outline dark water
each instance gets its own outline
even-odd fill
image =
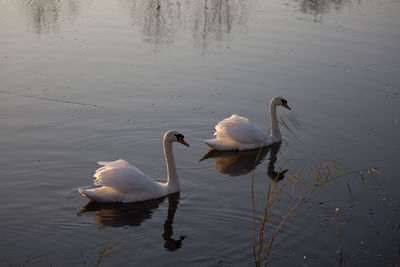
[[[197,140],[211,138],[214,124],[233,113],[245,116],[261,128],[267,128],[267,100],[276,95],[284,96],[303,124],[295,136],[282,129],[287,140],[273,153],[266,151],[254,173],[256,217],[260,218],[270,174],[282,169],[290,175],[321,160],[335,160],[341,171],[346,172],[364,168],[381,167],[376,178],[366,176],[365,188],[359,177],[348,177],[351,195],[344,180],[337,180],[316,193],[298,208],[278,236],[278,245],[272,250],[271,266],[395,266],[400,263],[399,241],[400,221],[399,173],[400,125],[400,3],[396,1],[342,1],[320,0],[258,1],[254,0],[194,1],[121,1],[51,0],[10,1],[2,0],[0,4],[0,167],[2,171],[0,178],[0,265],[20,266],[27,260],[42,260],[41,266],[90,266],[96,263],[103,247],[115,245],[119,249],[102,257],[101,266],[254,266],[252,231],[253,217],[251,186],[252,176],[245,155],[214,155],[199,162],[209,150]],[[162,180],[165,174],[161,137],[168,129],[179,129],[192,147],[174,146],[181,183],[181,195],[135,204],[87,205],[87,200],[77,193],[76,187],[91,187],[96,161],[123,158],[153,177]],[[290,185],[277,203],[275,221],[287,210],[289,200],[296,196]],[[309,171],[303,177],[312,185],[315,181]],[[275,225],[270,222],[267,232]]]

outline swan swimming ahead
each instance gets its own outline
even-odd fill
[[[239,116],[235,114],[228,118],[226,118],[218,123],[215,127],[216,130],[214,134],[217,138],[213,139],[202,141],[211,148],[215,150],[247,150],[269,145],[282,140],[282,138],[279,127],[276,112],[276,107],[279,105],[291,110],[284,98],[277,96],[272,98],[269,104],[271,130],[269,135],[263,131],[254,126],[247,118]]]
[[[186,146],[189,146],[184,139],[183,135],[176,131],[171,130],[165,133],[163,140],[164,155],[166,161],[168,178],[166,183],[157,182],[126,161],[121,159],[111,162],[98,162],[102,167],[96,170],[94,184],[100,187],[89,189],[82,189],[78,188],[78,191],[84,196],[94,201],[101,202],[133,202],[159,198],[179,191],[180,187],[173,155],[172,142],[179,142]]]

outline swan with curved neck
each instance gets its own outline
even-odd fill
[[[215,126],[215,139],[206,140],[202,141],[212,149],[219,150],[247,150],[269,145],[282,140],[282,138],[279,127],[276,111],[277,106],[282,106],[290,110],[291,110],[284,98],[277,96],[272,98],[269,104],[270,122],[270,133],[268,134],[254,126],[248,119],[234,114],[232,116],[221,121]]]
[[[101,187],[89,189],[82,189],[78,188],[78,191],[84,196],[94,201],[101,202],[131,202],[142,201],[161,197],[180,191],[179,179],[177,174],[172,147],[172,142],[178,142],[186,146],[189,146],[184,139],[183,135],[176,131],[171,130],[165,133],[163,140],[164,155],[167,167],[167,182],[165,183],[155,181],[150,177],[146,175],[137,168],[126,161],[121,159],[111,162],[98,162],[98,164],[103,166],[96,170],[94,184]]]

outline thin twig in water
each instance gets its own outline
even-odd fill
[[[102,247],[97,261],[97,265],[100,265],[101,261],[102,261],[103,257],[107,255],[115,252],[121,249],[121,245],[114,241],[115,240],[110,240]]]
[[[70,101],[60,99],[56,99],[44,97],[34,96],[26,95],[22,95],[25,97],[38,99],[52,101],[60,102],[65,103],[81,105],[87,106],[98,107],[96,106],[98,105],[85,103]]]

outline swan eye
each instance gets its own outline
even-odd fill
[[[282,105],[288,104],[286,103],[288,102],[284,99],[280,100],[282,101]]]
[[[176,138],[177,138],[177,142],[178,142],[188,147],[189,147],[189,144],[184,140],[184,136],[181,134],[175,134]]]
[[[181,134],[175,134],[176,137],[178,141],[184,139],[184,136]]]

